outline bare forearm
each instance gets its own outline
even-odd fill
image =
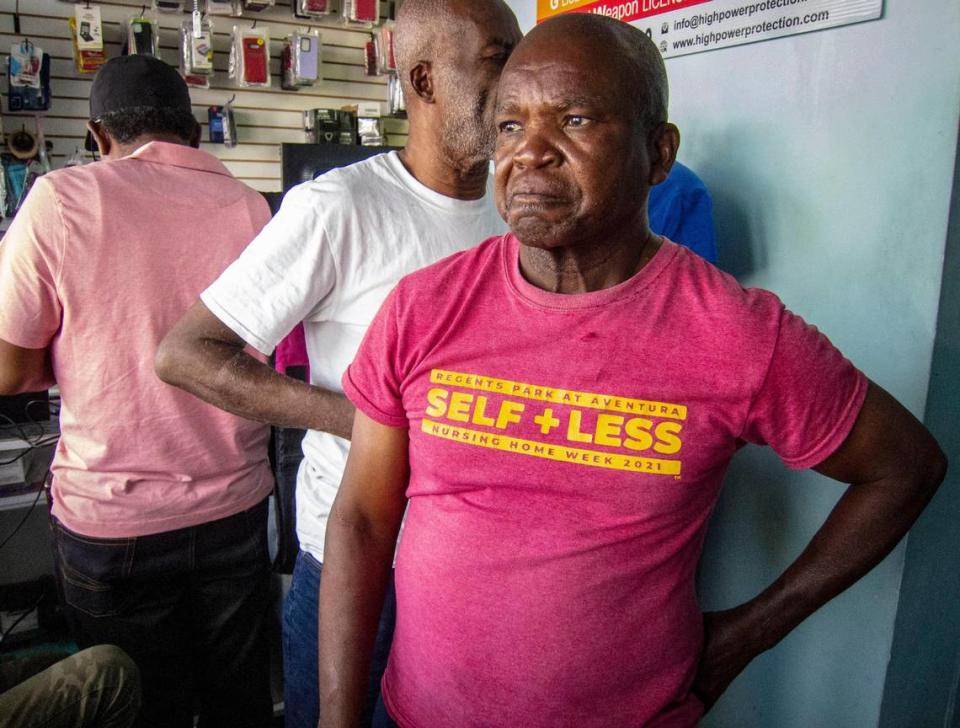
[[[369,677],[369,667],[388,581],[396,539],[396,532],[377,535],[364,521],[345,520],[335,505],[327,530],[323,577],[321,581],[319,616],[319,690],[321,713],[319,724],[321,728],[344,728],[358,726],[362,714]]]
[[[275,425],[324,431],[349,439],[355,409],[342,394],[316,387],[277,373],[271,367],[247,354],[243,349],[217,340],[205,340],[196,351],[179,349],[174,357],[162,347],[157,358],[157,374],[166,382],[183,389],[211,404],[241,417]]]
[[[881,388],[870,381],[864,403],[854,425],[841,447],[816,467],[817,471],[841,482],[852,483],[804,551],[771,586],[754,599],[735,608],[704,615],[705,642],[694,690],[709,707],[753,658],[776,644],[813,612],[858,580],[883,559],[907,532],[931,498],[945,475],[946,459],[933,437],[906,409]]]
[[[705,614],[705,645],[694,690],[707,707],[711,706],[732,680],[759,654],[773,647],[811,614],[862,577],[884,557],[905,534],[930,498],[942,478],[942,460],[937,460],[925,477],[907,485],[900,478],[850,486],[806,549],[771,586],[754,599],[736,608]]]
[[[803,553],[771,586],[744,607],[756,639],[758,652],[772,647],[817,609],[857,581],[881,561],[907,532],[934,493],[943,476],[943,461],[938,459],[924,476],[908,486],[897,478],[874,483],[850,486]]]
[[[49,349],[28,349],[19,347],[0,339],[0,395],[11,395],[29,392],[39,392],[50,388],[56,383],[52,368]]]

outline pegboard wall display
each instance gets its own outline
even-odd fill
[[[369,28],[345,25],[337,14],[319,20],[295,18],[290,4],[298,0],[277,0],[275,5],[256,12],[244,9],[242,17],[210,16],[213,26],[213,73],[209,89],[190,88],[194,114],[203,127],[201,147],[221,159],[235,176],[261,192],[281,191],[280,144],[305,142],[304,110],[320,108],[338,108],[377,101],[384,115],[388,113],[388,76],[368,76],[365,71],[366,47],[372,36]],[[9,135],[23,127],[34,133],[38,117],[44,137],[53,145],[48,159],[55,170],[83,147],[93,74],[80,74],[75,67],[69,20],[75,13],[75,3],[55,0],[0,0],[0,60],[4,71],[13,45],[26,38],[50,56],[50,105],[46,112],[10,112],[7,98],[2,99],[3,129]],[[243,88],[228,77],[228,62],[233,26],[250,27],[256,22],[256,28],[269,28],[270,88]],[[281,56],[284,38],[293,32],[316,30],[321,34],[322,77],[315,85],[292,90],[281,89]],[[141,0],[113,0],[90,3],[101,10],[104,49],[108,58],[119,56],[127,35],[127,20],[145,7]],[[185,1],[185,12],[168,13],[152,11],[148,1],[145,8],[159,21],[159,58],[179,68],[181,23],[191,18],[192,0]],[[226,104],[231,98],[237,129],[237,147],[209,142],[208,107]],[[402,146],[406,141],[407,121],[399,118],[383,118],[387,145]],[[381,21],[393,14],[395,0],[381,0]],[[15,33],[14,16],[18,10],[21,33]]]

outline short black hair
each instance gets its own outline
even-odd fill
[[[127,144],[147,134],[174,134],[185,142],[191,141],[198,123],[190,111],[178,108],[162,108],[143,106],[137,106],[104,113],[98,121],[111,138],[121,144]]]

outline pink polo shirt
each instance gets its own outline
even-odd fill
[[[269,219],[269,209],[261,195],[240,182],[211,154],[180,145],[152,141],[124,159],[56,171],[38,180],[0,246],[0,339],[25,348],[50,348],[55,376],[61,390],[61,437],[53,463],[53,514],[71,530],[94,537],[130,537],[172,530],[232,515],[256,504],[272,490],[272,479],[266,456],[268,427],[227,414],[159,381],[153,371],[153,359],[159,341],[225,267],[235,259]]]

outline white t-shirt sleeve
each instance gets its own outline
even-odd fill
[[[247,343],[265,355],[271,354],[279,341],[304,319],[315,317],[334,288],[337,278],[337,265],[324,224],[328,207],[311,183],[292,188],[287,194],[277,214],[237,259],[200,296],[208,309]]]

